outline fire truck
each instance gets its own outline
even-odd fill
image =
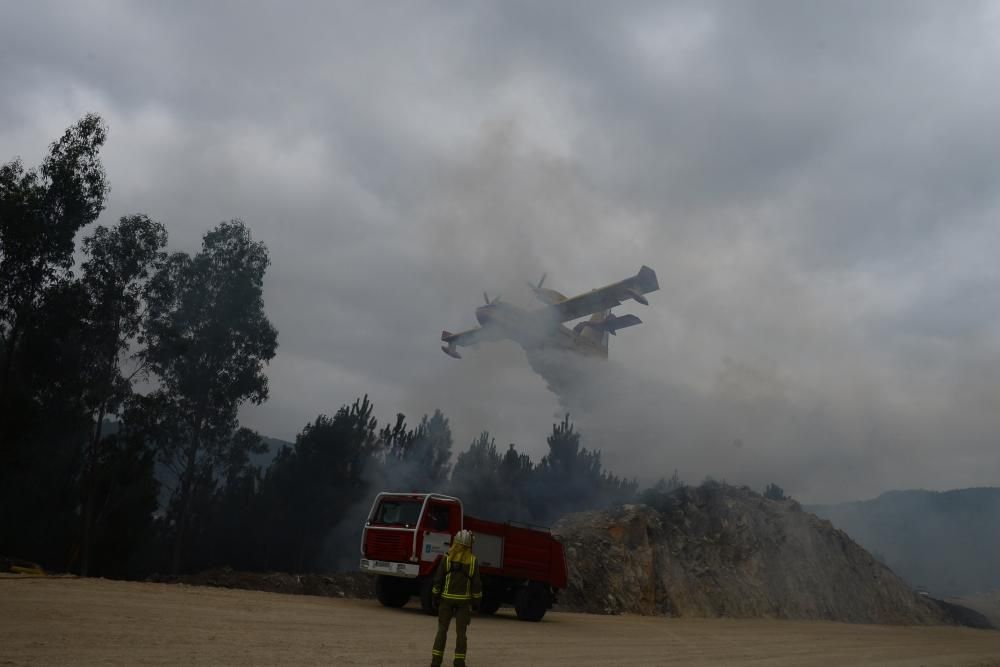
[[[483,585],[483,596],[479,613],[494,614],[504,603],[513,605],[519,620],[540,621],[556,600],[557,592],[566,587],[566,568],[562,545],[546,529],[513,523],[497,523],[465,515],[461,499],[441,494],[384,492],[378,494],[373,503],[362,533],[360,569],[375,576],[375,590],[377,599],[386,607],[402,607],[414,596],[419,596],[423,611],[436,615],[437,610],[432,592],[433,576],[439,561],[448,551],[453,536],[464,527],[475,534],[473,552],[478,559]]]

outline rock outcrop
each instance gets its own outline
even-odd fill
[[[568,515],[552,529],[565,546],[569,578],[568,588],[560,595],[560,607],[594,613],[626,613],[704,617],[761,617],[832,620],[861,623],[932,624],[953,622],[949,615],[931,600],[915,593],[898,577],[830,523],[803,511],[795,500],[771,501],[748,489],[710,483],[697,487],[685,487],[652,499],[653,505],[627,505],[608,512],[590,512]]]

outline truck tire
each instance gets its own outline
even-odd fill
[[[438,605],[432,592],[433,584],[433,575],[428,575],[423,578],[420,587],[420,594],[421,606],[424,612],[429,615],[438,615]]]
[[[377,575],[375,583],[375,589],[376,597],[383,606],[394,608],[403,607],[409,600],[410,594],[404,587],[405,582],[393,577],[382,575]]]
[[[515,597],[515,610],[519,620],[535,622],[540,621],[544,616],[551,603],[551,595],[547,586],[534,582],[530,582],[517,590]]]

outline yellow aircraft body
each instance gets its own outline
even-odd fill
[[[617,330],[640,324],[641,320],[634,315],[615,316],[610,309],[629,299],[648,306],[645,294],[660,289],[655,272],[647,266],[642,266],[637,274],[624,280],[569,298],[554,290],[542,287],[545,279],[544,275],[537,285],[529,284],[535,296],[547,306],[536,310],[527,310],[502,301],[498,298],[491,300],[484,293],[485,305],[477,307],[475,315],[481,326],[458,333],[442,332],[443,352],[455,358],[461,358],[457,348],[488,341],[512,339],[530,353],[547,348],[572,351],[587,356],[608,358],[608,335],[615,335]],[[564,324],[591,315],[590,319],[581,322],[570,328]]]

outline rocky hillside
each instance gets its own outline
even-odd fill
[[[609,512],[586,512],[567,516],[552,529],[565,545],[570,584],[559,600],[562,607],[595,613],[631,613],[705,617],[762,617],[833,620],[862,623],[930,624],[952,622],[949,614],[930,599],[917,595],[889,569],[828,522],[803,511],[795,501],[770,501],[751,490],[710,483],[697,487],[687,487],[649,499],[653,505],[628,505]]]

